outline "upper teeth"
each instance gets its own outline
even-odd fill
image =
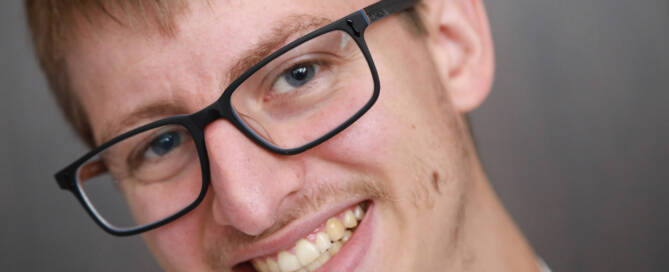
[[[269,257],[254,258],[251,262],[257,271],[262,272],[291,272],[295,271],[299,272],[314,271],[320,267],[339,251],[343,244],[349,240],[355,228],[364,215],[363,209],[358,205],[353,209],[347,210],[343,215],[341,220],[335,216],[327,220],[325,227],[325,232],[321,231],[312,236],[314,241],[305,238],[298,240],[294,247],[294,254],[286,250],[280,251],[275,258]]]

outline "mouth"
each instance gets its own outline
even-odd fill
[[[289,247],[266,255],[257,257],[243,263],[238,266],[245,267],[244,271],[271,272],[297,272],[316,271],[320,272],[329,270],[340,271],[342,267],[347,268],[354,267],[362,256],[368,243],[366,241],[352,242],[357,237],[356,232],[364,222],[370,206],[370,201],[365,201],[349,207],[329,218],[304,237],[300,238]],[[347,250],[356,246],[359,250]],[[370,231],[364,231],[366,235]]]

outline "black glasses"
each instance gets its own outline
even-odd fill
[[[288,155],[303,152],[329,139],[359,119],[377,100],[380,89],[378,75],[364,37],[364,32],[370,24],[392,14],[411,8],[418,0],[383,0],[314,31],[292,42],[268,56],[245,72],[230,85],[216,102],[194,114],[170,117],[139,127],[114,138],[98,147],[57,173],[55,177],[60,187],[73,193],[98,225],[111,234],[122,236],[136,234],[162,226],[193,210],[205,197],[210,180],[210,171],[204,136],[204,128],[216,119],[226,119],[251,140],[271,152]]]

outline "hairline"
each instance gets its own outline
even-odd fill
[[[55,40],[54,36],[65,35],[56,30],[57,34],[47,34],[42,31],[38,33],[40,23],[44,23],[36,13],[41,12],[35,9],[41,0],[26,0],[25,4],[29,26],[32,33],[34,46],[43,71],[45,72],[50,88],[66,118],[77,134],[90,148],[95,147],[95,138],[89,118],[79,98],[72,89],[70,85],[70,79],[65,67],[66,60],[61,51],[65,51],[64,42]],[[140,8],[136,10],[129,10],[122,3],[120,7],[124,20],[116,13],[120,11],[106,5],[104,0],[95,0],[94,10],[86,12],[74,8],[70,11],[73,17],[66,21],[60,21],[62,27],[68,24],[75,28],[82,29],[82,23],[88,23],[88,29],[101,28],[100,20],[107,20],[117,24],[122,27],[137,27],[137,21],[142,26],[146,27],[143,31],[151,31],[171,39],[179,32],[177,16],[189,12],[188,1],[176,1],[178,10],[170,13],[160,9],[165,7],[158,6],[156,11],[147,11]],[[412,33],[421,35],[427,32],[415,7],[399,14]],[[79,38],[82,33],[77,33],[73,30],[68,38],[72,40]],[[149,19],[136,17],[149,14]],[[155,8],[158,3],[164,1],[157,1],[153,5],[147,4]],[[44,4],[50,8],[54,4]],[[50,54],[44,50],[52,50]],[[421,5],[420,1],[415,5]],[[178,3],[184,3],[180,7]],[[51,11],[57,13],[63,11]],[[55,49],[44,49],[50,47]]]

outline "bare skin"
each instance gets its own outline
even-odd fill
[[[295,156],[278,156],[254,144],[224,119],[208,125],[205,132],[211,169],[211,188],[204,202],[190,213],[170,224],[145,234],[145,239],[162,267],[169,271],[241,271],[239,263],[264,254],[270,240],[288,247],[296,242],[286,234],[306,227],[306,222],[322,214],[334,213],[363,201],[371,203],[370,229],[363,245],[355,244],[343,248],[341,252],[365,248],[357,257],[341,258],[336,265],[361,271],[538,271],[534,254],[495,196],[482,169],[462,115],[478,106],[489,93],[493,75],[492,43],[483,4],[477,0],[427,0],[419,9],[425,22],[427,34],[418,34],[399,16],[387,19],[368,29],[366,37],[381,80],[381,96],[373,108],[349,128],[318,147]],[[170,115],[196,112],[214,101],[232,79],[227,76],[236,59],[286,18],[317,22],[323,19],[335,20],[367,5],[373,1],[212,1],[211,5],[193,1],[188,12],[178,22],[176,37],[164,37],[149,29],[131,29],[108,22],[93,35],[83,35],[67,54],[68,66],[76,95],[81,99],[98,143],[129,129]],[[161,110],[129,123],[118,125],[136,110],[158,104]],[[290,35],[290,40],[305,34],[311,29]]]

